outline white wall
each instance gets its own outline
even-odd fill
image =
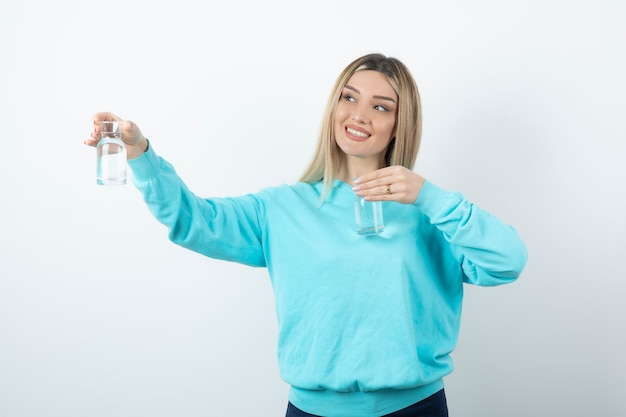
[[[108,110],[138,122],[159,153],[172,161],[191,188],[201,195],[236,195],[296,179],[311,156],[326,97],[340,69],[362,53],[377,51],[398,57],[411,67],[421,89],[424,111],[423,145],[416,170],[444,187],[462,191],[475,202],[516,226],[529,248],[529,265],[517,284],[495,288],[467,287],[462,334],[455,356],[457,371],[446,380],[450,410],[453,417],[625,416],[621,395],[626,383],[622,336],[626,314],[624,256],[626,245],[625,140],[626,54],[624,48],[625,3],[621,0],[435,1],[364,1],[265,2],[42,1],[3,0],[0,4],[0,195],[0,415],[9,417],[40,416],[284,416],[287,388],[279,378],[276,363],[273,300],[266,271],[204,258],[171,244],[132,186],[113,188],[95,186],[95,152],[81,144],[91,130],[91,113]]]

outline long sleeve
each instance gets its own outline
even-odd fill
[[[133,173],[133,180],[156,219],[168,228],[170,240],[179,245],[213,258],[242,263],[252,266],[265,266],[265,261],[262,244],[260,216],[264,208],[254,196],[245,196],[234,198],[221,198],[203,199],[192,193],[178,176],[171,164],[156,155],[151,146],[140,158],[128,161]]]
[[[427,180],[414,204],[424,212],[434,226],[442,232],[446,240],[450,243],[455,255],[461,264],[464,274],[464,281],[475,285],[492,286],[512,282],[520,275],[527,261],[527,250],[515,229],[470,202],[459,193],[447,192]]]

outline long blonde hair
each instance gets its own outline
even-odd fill
[[[322,200],[330,191],[344,161],[345,155],[337,145],[335,140],[334,117],[337,104],[340,99],[343,89],[350,78],[356,71],[371,70],[379,72],[386,76],[399,98],[396,118],[395,137],[391,140],[385,156],[387,166],[400,165],[412,170],[417,157],[420,144],[422,127],[421,103],[418,88],[412,75],[406,66],[398,59],[380,54],[368,54],[353,61],[340,74],[331,92],[322,121],[317,145],[314,157],[299,180],[303,182],[313,183],[323,180]]]

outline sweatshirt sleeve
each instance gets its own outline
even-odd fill
[[[179,177],[171,164],[156,154],[150,145],[148,150],[138,158],[127,161],[133,173],[133,182],[141,193],[148,207],[157,220],[168,228],[170,240],[181,246],[212,258],[236,262],[252,266],[266,266],[262,244],[260,221],[263,205],[252,195],[233,198],[221,198],[203,199],[193,194]]]
[[[517,279],[527,262],[527,250],[515,229],[470,202],[459,193],[446,191],[427,180],[414,204],[430,219],[430,223],[443,233],[444,238],[450,243],[453,252],[460,263],[464,274],[464,281],[471,284],[486,286],[491,286],[509,283]]]

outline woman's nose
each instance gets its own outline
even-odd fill
[[[352,119],[357,123],[367,123],[369,119],[367,116],[365,109],[358,107],[356,107],[352,115]]]

